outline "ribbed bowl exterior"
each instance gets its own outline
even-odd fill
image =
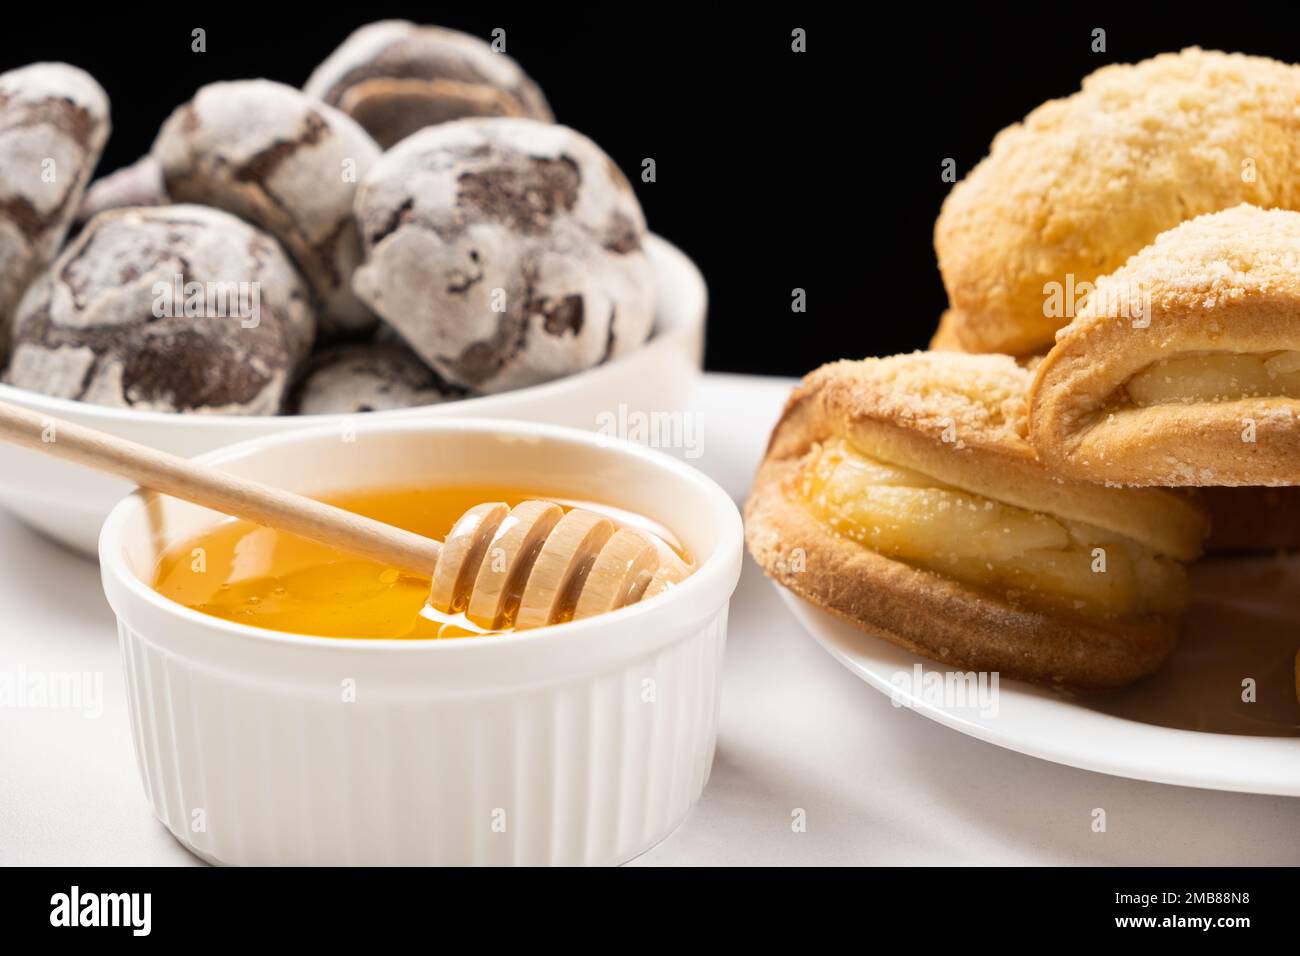
[[[653,450],[598,434],[534,423],[467,419],[361,423],[346,442],[333,426],[265,437],[204,456],[205,463],[308,493],[366,485],[382,474],[393,487],[418,486],[434,473],[444,484],[525,481],[564,487],[579,500],[604,500],[605,489],[617,489],[615,505],[673,528],[696,563],[693,572],[666,592],[615,611],[525,632],[448,640],[336,639],[260,630],[174,604],[149,586],[160,555],[212,526],[216,514],[174,499],[142,493],[124,499],[107,518],[99,543],[104,592],[117,617],[135,751],[148,800],[157,816],[183,844],[207,861],[243,865],[572,865],[620,863],[649,848],[681,822],[707,782],[714,750],[728,602],[739,580],[743,549],[741,517],[725,491],[688,465]]]
[[[368,676],[349,682],[346,654],[326,668],[245,668],[205,653],[183,654],[118,620],[135,749],[147,796],[156,815],[183,844],[209,862],[237,865],[594,865],[623,863],[657,843],[682,821],[706,785],[714,753],[727,614],[725,601],[718,612],[643,654],[522,688],[484,690],[421,689],[417,672],[399,684]],[[437,666],[436,655],[427,655],[412,667]]]

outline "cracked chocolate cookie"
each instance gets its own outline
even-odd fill
[[[108,211],[97,216],[36,281],[24,297],[16,315],[13,354],[3,379],[7,384],[58,397],[142,410],[267,415],[279,412],[286,390],[311,346],[315,322],[307,286],[274,238],[225,212],[201,206],[179,205],[158,208]]]
[[[550,123],[553,117],[541,90],[512,59],[472,36],[457,31],[402,21],[381,21],[364,26],[355,32],[312,73],[303,90],[355,118],[385,149],[426,126],[467,117],[521,116]]]
[[[464,397],[467,392],[445,382],[403,344],[376,341],[343,345],[320,352],[312,358],[290,405],[299,414],[341,414],[377,411],[431,405]]]
[[[385,154],[362,183],[355,201],[367,261],[353,276],[356,293],[403,335],[416,352],[448,381],[481,392],[499,392],[572,374],[638,347],[650,333],[654,310],[653,275],[641,246],[645,228],[642,212],[628,181],[594,142],[568,128],[521,119],[467,119],[432,127],[415,134]]]
[[[108,97],[92,77],[77,68],[58,63],[39,63],[0,74],[0,360],[4,356],[13,312],[28,285],[57,252],[76,213],[84,191],[110,131]]]
[[[349,279],[361,256],[351,209],[356,185],[379,157],[379,148],[364,130],[346,116],[288,86],[264,80],[211,83],[173,113],[161,129],[152,151],[162,168],[166,193],[176,201],[201,203],[229,211],[272,233],[296,260],[318,298],[323,332],[359,332],[374,327],[374,316],[352,295]]]

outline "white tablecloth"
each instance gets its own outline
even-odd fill
[[[703,799],[677,831],[633,865],[754,864],[1300,864],[1300,800],[1204,791],[1137,782],[1053,765],[967,738],[891,703],[838,665],[801,631],[752,562],[748,562],[732,606],[716,761]],[[30,670],[103,672],[105,707],[98,718],[64,710],[0,707],[0,863],[84,865],[196,864],[149,812],[132,755],[113,618],[101,594],[97,567],[0,514],[0,671]],[[709,374],[694,402],[703,453],[692,461],[741,499],[790,382]],[[1093,809],[1106,809],[1106,833],[1092,832]],[[791,826],[797,810],[807,822],[802,833]]]

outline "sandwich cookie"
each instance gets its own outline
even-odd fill
[[[770,578],[869,633],[956,668],[997,671],[1004,676],[1078,689],[1116,688],[1155,670],[1175,645],[1177,616],[1188,598],[1183,563],[1199,555],[1208,524],[1198,505],[1186,494],[1156,489],[1120,489],[1060,479],[1041,464],[1025,438],[1025,394],[1031,375],[1007,356],[931,352],[829,364],[808,376],[792,395],[777,426],[746,509],[747,543]]]
[[[1140,486],[1271,486],[1300,484],[1300,213],[1243,206],[1197,218],[1164,233],[1121,268],[1097,281],[1096,289],[1037,370],[1031,393],[1030,438],[1039,455],[1061,473],[1082,480]]]

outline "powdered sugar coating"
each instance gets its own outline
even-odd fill
[[[274,239],[225,212],[198,206],[178,205],[160,208],[110,211],[97,216],[30,288],[17,311],[13,355],[4,376],[5,383],[46,394],[100,404],[156,411],[213,412],[262,415],[279,412],[287,386],[310,348],[315,330],[308,288]]]
[[[646,225],[631,186],[608,157],[592,141],[568,128],[519,119],[470,119],[429,127],[385,153],[357,192],[356,210],[367,260],[354,276],[355,292],[391,324],[424,359],[448,381],[482,392],[497,392],[542,382],[585,369],[639,346],[650,332],[654,310],[653,276],[641,247]]]
[[[379,157],[379,148],[364,130],[345,115],[288,86],[264,80],[213,83],[200,89],[192,100],[178,108],[164,124],[151,151],[163,169],[166,192],[176,201],[201,203],[230,211],[273,234],[296,260],[320,301],[323,328],[354,333],[374,327],[374,316],[351,292],[349,280],[362,255],[351,210],[357,184]]]
[[[404,345],[388,342],[348,344],[324,351],[313,357],[295,393],[293,407],[298,414],[346,414],[433,405],[463,397],[466,392],[444,382]]]
[[[12,314],[28,285],[57,252],[78,209],[82,195],[110,131],[108,97],[92,77],[77,68],[58,63],[38,63],[0,74],[0,361],[4,356]]]

